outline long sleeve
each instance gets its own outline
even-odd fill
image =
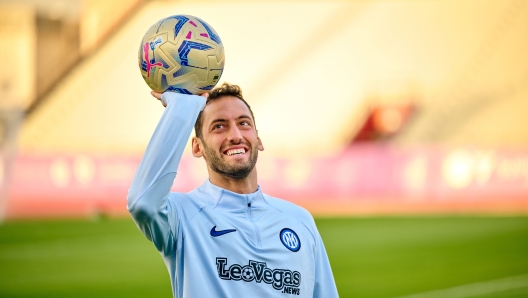
[[[314,291],[313,298],[337,298],[338,294],[332,271],[330,265],[326,251],[322,239],[318,233],[317,241],[317,245],[315,257],[315,272]]]
[[[170,208],[167,200],[186,144],[199,113],[205,107],[205,97],[167,92],[163,94],[162,99],[167,105],[163,114],[148,145],[144,155],[135,175],[128,193],[128,209],[138,227],[148,239],[152,241],[160,252],[166,255],[172,255],[176,238],[174,228],[179,223],[170,221],[177,220],[175,211]]]

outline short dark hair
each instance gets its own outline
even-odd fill
[[[233,85],[228,83],[223,83],[222,85],[214,89],[210,92],[208,97],[206,101],[206,105],[222,97],[227,96],[231,96],[235,97],[239,99],[246,105],[250,112],[253,121],[255,121],[255,118],[250,106],[243,97],[241,88],[237,85]],[[202,129],[203,127],[203,109],[198,116],[194,127],[195,131],[196,137],[203,139]]]

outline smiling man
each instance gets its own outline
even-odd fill
[[[257,132],[253,113],[236,85],[224,84],[207,95],[197,96],[167,92],[162,95],[152,92],[153,96],[162,101],[166,109],[150,141],[130,188],[128,198],[128,208],[137,225],[147,238],[153,242],[162,256],[169,271],[174,297],[282,297],[293,295],[301,297],[338,297],[337,292],[325,249],[312,217],[307,211],[289,202],[264,194],[258,185],[256,165],[259,151],[265,150]],[[194,125],[196,136],[192,138],[192,152],[195,157],[204,158],[210,178],[202,185],[189,193],[170,192],[183,151]]]

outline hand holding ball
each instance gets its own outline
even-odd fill
[[[145,81],[152,90],[158,93],[170,91],[186,94],[201,94],[210,90],[218,83],[223,71],[225,58],[223,45],[216,31],[204,21],[196,17],[185,15],[176,15],[162,19],[149,28],[142,40],[138,55],[138,60],[141,73]]]

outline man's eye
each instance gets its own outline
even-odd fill
[[[216,124],[218,125],[214,125],[213,129],[215,130],[216,129],[220,129],[224,127],[224,125],[222,124]]]
[[[240,122],[240,125],[248,126],[251,124],[247,121],[244,121]]]

